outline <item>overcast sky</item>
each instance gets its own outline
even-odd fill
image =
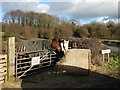
[[[88,23],[92,21],[102,22],[106,22],[110,20],[117,22],[118,20],[118,4],[119,0],[2,0],[2,3],[0,3],[0,17],[2,17],[3,16],[5,12],[7,12],[11,10],[15,10],[20,9],[24,11],[32,11],[40,13],[46,13],[58,16],[59,18],[72,19],[77,20],[75,21],[80,21],[80,23]],[[2,20],[1,18],[0,22]]]

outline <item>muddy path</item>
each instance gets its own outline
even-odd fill
[[[55,67],[50,67],[43,70],[38,70],[40,71],[35,74],[25,77],[22,78],[20,82],[16,82],[9,84],[11,83],[9,83],[4,86],[3,86],[2,90],[6,90],[6,88],[11,88],[15,89],[16,88],[20,88],[20,90],[26,90],[26,88],[34,89],[37,88],[116,88],[120,89],[120,79],[112,78],[114,77],[109,77],[109,76],[94,72],[92,71],[88,73],[90,74],[83,73],[81,69],[79,68],[67,66],[64,66],[64,69],[58,66],[53,66]]]
[[[26,77],[23,78],[21,83],[21,87],[22,89],[29,88],[120,88],[119,83],[120,83],[120,79],[117,79],[104,75],[94,72],[90,72],[89,75],[85,75],[80,72],[77,72],[78,68],[77,69],[74,67],[69,67],[66,72],[65,68],[68,68],[68,66],[65,66],[64,70],[59,68],[60,67],[57,66],[53,67],[48,70],[43,71],[33,75]],[[73,73],[76,72],[78,73]]]

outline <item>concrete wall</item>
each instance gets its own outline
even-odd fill
[[[69,73],[70,71],[74,73],[75,72],[82,72],[86,73],[87,71],[87,74],[90,68],[91,57],[91,53],[90,49],[69,49],[66,53],[64,58],[57,64],[62,65],[63,65],[63,66],[64,71],[66,68],[64,68],[64,67],[68,66],[69,67],[74,67],[73,71],[70,69],[67,70]],[[75,66],[77,68],[75,71]]]

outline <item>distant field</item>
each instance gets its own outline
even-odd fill
[[[112,40],[104,39],[100,39],[100,41],[105,41],[116,42],[120,42],[120,40]]]
[[[29,40],[44,40],[46,39],[40,38],[34,38],[30,37],[32,38],[26,38]]]

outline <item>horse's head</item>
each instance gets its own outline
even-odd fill
[[[60,52],[61,50],[61,48],[59,44],[56,40],[57,39],[52,39],[51,43],[51,47],[55,49],[56,50],[58,51],[56,52]]]
[[[64,52],[68,50],[69,41],[62,39],[61,39],[60,43],[62,51],[64,51]]]
[[[64,46],[65,50],[68,50],[69,42],[68,40],[64,40]]]

